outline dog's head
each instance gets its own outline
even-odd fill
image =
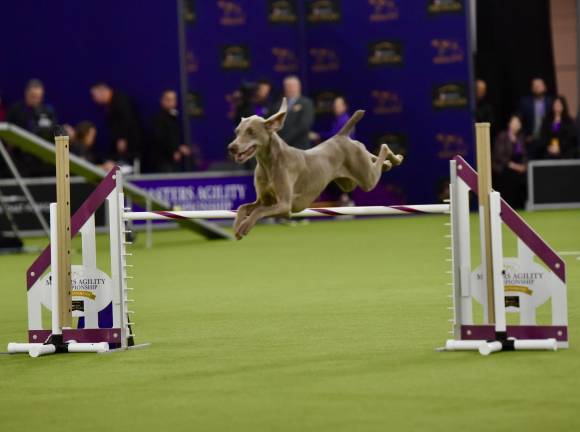
[[[272,134],[282,129],[287,113],[287,102],[285,97],[278,112],[270,117],[266,119],[255,115],[248,118],[243,118],[235,131],[236,137],[228,146],[228,150],[233,159],[240,164],[244,163],[256,155],[260,149],[268,145]]]

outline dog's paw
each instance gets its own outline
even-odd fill
[[[382,170],[383,172],[387,172],[391,170],[393,166],[391,162],[387,160],[383,162]]]
[[[392,161],[395,166],[397,166],[401,165],[404,159],[404,156],[399,154],[398,155],[394,154],[393,157]]]
[[[245,220],[241,222],[235,231],[235,236],[237,240],[240,240],[248,234],[255,224],[250,218],[246,218]]]

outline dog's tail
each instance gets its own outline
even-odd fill
[[[342,136],[346,136],[350,135],[351,132],[355,125],[361,120],[365,113],[365,111],[363,110],[357,110],[346,123],[337,134],[337,135]]]

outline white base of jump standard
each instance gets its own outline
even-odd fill
[[[480,354],[485,355],[500,351],[541,350],[556,351],[558,347],[556,339],[551,338],[543,340],[529,340],[507,339],[504,341],[467,340],[447,340],[443,351],[479,351]]]

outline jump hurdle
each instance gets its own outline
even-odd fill
[[[550,247],[491,187],[489,163],[481,165],[485,171],[481,177],[463,158],[457,156],[450,163],[450,204],[312,208],[290,215],[297,218],[310,218],[340,216],[397,216],[424,214],[450,214],[452,265],[452,339],[447,340],[443,351],[477,350],[484,355],[501,350],[554,350],[568,347],[567,311],[565,263]],[[32,357],[57,352],[106,352],[112,349],[135,348],[131,304],[127,295],[133,288],[127,286],[129,265],[125,260],[132,255],[127,252],[127,222],[138,220],[193,219],[234,219],[237,213],[231,210],[134,212],[125,207],[122,175],[118,167],[112,170],[67,223],[65,207],[63,217],[58,211],[58,203],[51,204],[51,243],[27,271],[28,309],[28,344],[8,344],[9,353],[28,352]],[[94,213],[105,202],[108,208],[111,270],[110,276],[96,268]],[[470,227],[470,191],[488,198],[480,201],[480,237],[482,265],[472,270]],[[518,238],[518,257],[503,258],[502,223],[508,226]],[[83,265],[71,266],[65,258],[70,255],[70,237],[81,232]],[[489,124],[477,124],[479,157],[482,162],[489,160]],[[551,325],[537,325],[536,311],[549,301],[551,302]],[[62,189],[57,200],[68,204],[66,192],[68,176],[62,169],[56,174]],[[42,309],[51,310],[52,326],[50,330],[43,328]],[[507,314],[519,314],[520,325],[507,325]],[[482,323],[475,323],[474,310],[479,305],[482,309]],[[71,328],[71,317],[79,317],[77,328]],[[534,261],[534,256],[545,265]],[[53,272],[46,273],[50,266]]]
[[[55,353],[80,352],[95,352],[100,353],[139,347],[147,344],[135,345],[133,332],[134,324],[130,318],[135,313],[129,307],[134,301],[127,296],[134,289],[126,284],[132,278],[126,273],[132,266],[126,262],[131,254],[126,251],[128,231],[121,217],[124,210],[122,175],[119,166],[111,170],[71,218],[68,165],[68,136],[57,136],[55,140],[57,160],[57,203],[50,204],[50,243],[26,271],[26,282],[28,305],[28,343],[8,343],[7,353],[27,353],[33,357]],[[109,226],[110,258],[110,275],[97,268],[95,223],[94,216],[97,210],[106,204]],[[71,265],[70,259],[71,251],[70,244],[71,238],[80,233],[82,240],[82,264]],[[50,328],[46,328],[43,316],[47,312],[51,313]],[[73,327],[73,318],[77,318],[76,328]]]
[[[452,330],[453,339],[447,340],[443,350],[450,351],[477,350],[484,356],[496,351],[521,350],[554,350],[568,347],[568,324],[565,263],[547,243],[500,197],[499,193],[491,190],[490,149],[490,124],[476,124],[479,174],[462,158],[457,156],[450,163],[450,180],[452,275]],[[481,264],[474,269],[472,263],[469,215],[469,191],[479,194]],[[507,226],[517,237],[517,257],[503,257],[502,224]],[[538,324],[536,317],[538,310],[550,303],[551,309],[551,322],[547,324]],[[475,306],[482,306],[482,318],[478,324],[474,318]],[[519,316],[519,325],[508,325],[508,315]]]

